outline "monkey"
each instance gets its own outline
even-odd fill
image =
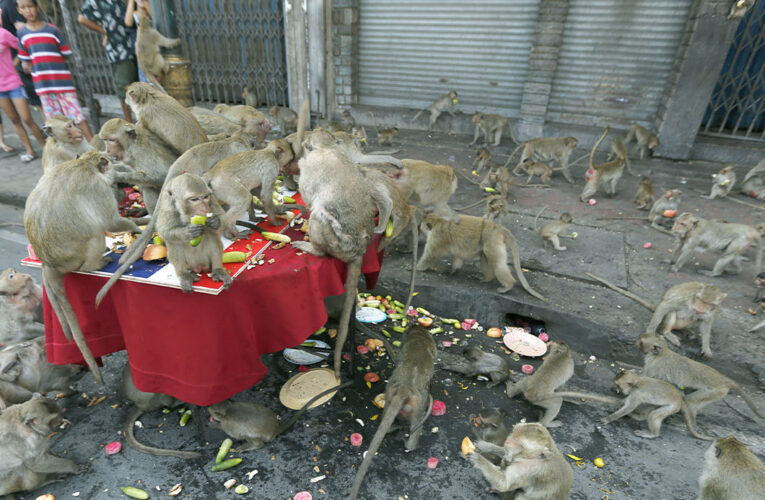
[[[653,153],[660,143],[659,138],[642,126],[636,123],[633,123],[628,132],[624,140],[625,146],[629,144],[634,140],[636,142],[633,153],[638,149],[640,149],[640,158],[643,159],[647,148],[648,149]]]
[[[736,182],[736,177],[734,165],[726,165],[720,172],[714,175],[714,180],[709,197],[702,194],[701,198],[709,199],[724,198],[731,192]]]
[[[492,165],[492,156],[489,150],[485,147],[481,149],[476,151],[476,157],[473,163],[473,168],[476,172],[480,172],[486,168]]]
[[[525,183],[529,184],[535,175],[539,176],[543,184],[547,184],[551,176],[554,169],[548,165],[544,163],[536,161],[532,158],[527,158],[522,163],[520,169],[530,175]]]
[[[379,426],[357,471],[349,497],[352,500],[357,498],[365,475],[379,447],[398,415],[410,422],[409,436],[405,443],[405,450],[411,451],[417,448],[423,424],[432,410],[433,399],[429,392],[430,382],[434,372],[434,367],[437,351],[433,337],[425,328],[414,324],[407,332],[395,367],[386,387],[385,396],[385,405]]]
[[[89,151],[78,158],[61,164],[45,173],[27,198],[24,214],[24,224],[27,236],[42,264],[43,283],[52,306],[68,340],[73,338],[97,382],[103,385],[101,374],[85,339],[76,315],[67,297],[64,285],[64,279],[67,273],[75,271],[94,271],[100,269],[111,260],[103,255],[105,244],[104,232],[140,232],[134,222],[119,215],[117,203],[111,191],[112,177],[111,165],[107,156],[97,151]],[[72,214],[63,218],[62,214]]]
[[[557,161],[564,176],[569,183],[573,183],[574,181],[569,170],[568,160],[571,154],[576,148],[578,144],[578,140],[570,136],[565,137],[535,138],[521,143],[510,155],[505,165],[507,167],[519,149],[523,148],[519,162],[512,172],[514,175],[518,175],[518,171],[526,159],[537,157],[541,160],[548,161],[553,160]]]
[[[765,272],[760,272],[755,276],[754,283],[757,289],[755,297],[753,302],[758,303],[762,305],[765,300]],[[1,282],[2,284],[2,277],[0,274],[0,294],[2,290]]]
[[[471,121],[475,126],[475,131],[473,140],[469,145],[471,146],[477,142],[481,130],[484,135],[484,146],[489,146],[489,136],[493,136],[494,140],[493,146],[499,146],[502,133],[506,127],[514,144],[518,144],[513,133],[512,127],[509,119],[499,114],[485,114],[481,112],[476,112],[473,116]]]
[[[486,212],[484,216],[488,219],[496,222],[498,218],[506,216],[509,213],[507,203],[507,199],[505,196],[497,195],[492,195],[486,198]]]
[[[498,408],[482,408],[478,415],[471,418],[475,425],[473,432],[477,441],[484,441],[502,447],[509,434],[509,432],[503,422],[504,411]],[[483,456],[496,465],[501,463],[502,457],[491,454],[486,454]]]
[[[454,89],[449,92],[439,97],[429,106],[421,110],[412,118],[411,122],[414,122],[420,115],[426,111],[430,113],[428,128],[429,132],[431,130],[442,112],[448,112],[453,117],[455,116],[454,109],[458,103],[458,94]]]
[[[208,138],[217,138],[221,136],[232,135],[238,131],[242,130],[242,126],[236,123],[232,120],[210,110],[196,106],[187,109],[192,114],[204,131]]]
[[[448,205],[448,200],[456,190],[458,185],[457,177],[452,167],[444,164],[433,164],[419,160],[405,159],[401,161],[404,168],[398,171],[387,173],[393,178],[407,202],[418,206],[426,213],[433,213],[445,219],[457,222],[460,217]]]
[[[64,421],[59,406],[54,402],[38,395],[24,403],[11,406],[0,413],[0,495],[11,495],[16,492],[31,491],[62,478],[67,475],[80,473],[83,469],[73,461],[55,456],[48,452],[50,435],[58,430]]]
[[[652,206],[656,201],[652,185],[651,179],[645,175],[641,179],[633,201],[638,203],[638,210],[648,210],[649,202]]]
[[[174,149],[181,155],[195,145],[207,142],[207,135],[192,114],[172,97],[158,91],[148,83],[134,82],[127,87],[125,101],[136,115],[138,122],[157,136]]]
[[[258,103],[257,95],[254,89],[247,87],[249,86],[244,86],[242,92],[241,97],[245,100],[245,105],[256,108]]]
[[[713,250],[722,252],[722,256],[717,260],[712,271],[700,270],[701,273],[710,276],[721,276],[728,266],[732,266],[735,273],[740,273],[742,269],[742,256],[754,243],[756,255],[755,264],[755,273],[759,273],[761,269],[763,244],[762,238],[757,230],[751,226],[742,224],[715,222],[698,217],[690,213],[683,213],[676,220],[671,232],[676,236],[676,246],[673,251],[673,258],[677,258],[672,267],[673,272],[678,272],[689,259],[695,251]]]
[[[345,131],[351,130],[356,127],[356,123],[349,110],[346,109],[342,111],[340,118],[340,124]]]
[[[160,83],[169,70],[169,64],[162,55],[159,48],[173,48],[179,46],[181,42],[180,38],[171,39],[165,37],[152,26],[151,20],[147,17],[139,16],[135,46],[136,59],[139,66],[151,84],[155,85],[162,93],[166,92]]]
[[[740,186],[740,191],[744,194],[760,200],[765,200],[765,159],[762,160],[746,174]]]
[[[269,110],[269,114],[279,125],[282,135],[286,135],[292,132],[296,131],[298,114],[290,108],[277,106],[272,106]]]
[[[257,403],[239,402],[228,400],[207,407],[212,422],[218,426],[233,439],[246,441],[242,446],[237,446],[237,451],[242,452],[259,449],[292,427],[297,420],[309,409],[314,402],[329,394],[351,385],[354,381],[348,381],[325,390],[314,396],[308,401],[284,423],[280,422],[279,417],[270,409]]]
[[[134,125],[120,118],[114,118],[105,122],[98,134],[105,144],[105,153],[115,161],[119,161],[133,168],[130,172],[114,172],[114,182],[140,186],[139,187],[149,214],[153,214],[155,210],[159,192],[170,167],[178,157],[177,153],[161,139],[141,125]]]
[[[699,480],[699,500],[756,500],[761,497],[765,486],[765,464],[741,442],[731,435],[725,438],[715,440],[704,454],[704,465]]]
[[[374,165],[384,165],[389,164],[394,166],[399,169],[403,168],[403,161],[389,155],[379,154],[365,154],[360,147],[361,141],[365,133],[360,130],[355,131],[358,135],[349,134],[345,132],[331,132],[325,129],[314,129],[305,140],[314,147],[337,147],[347,156],[352,163],[363,166]],[[286,139],[290,143],[292,138],[289,135]],[[301,156],[296,153],[296,158]]]
[[[502,165],[496,164],[491,165],[488,172],[480,184],[481,189],[491,188],[495,189],[500,195],[507,197],[509,193],[513,180],[511,175],[508,169]]]
[[[648,220],[653,228],[663,232],[669,233],[670,231],[663,226],[672,221],[678,209],[680,200],[682,193],[679,189],[668,189],[662,197],[657,199],[652,205],[648,215]]]
[[[595,172],[593,176],[588,180],[580,196],[580,200],[584,202],[599,190],[602,184],[608,196],[614,196],[616,192],[616,186],[618,181],[622,176],[624,165],[624,160],[618,156],[614,160],[598,165],[594,165],[594,155],[599,146],[611,129],[607,126],[599,139],[593,147],[590,155],[589,170]]]
[[[134,384],[129,363],[125,363],[122,372],[121,387],[123,395],[134,403],[135,407],[129,411],[123,430],[126,442],[134,449],[142,453],[157,456],[168,456],[185,459],[197,458],[202,455],[198,452],[177,450],[153,447],[140,443],[136,438],[134,433],[135,423],[144,413],[166,408],[174,408],[183,403],[176,398],[165,394],[145,392],[138,389]]]
[[[512,432],[502,447],[483,441],[476,442],[476,451],[467,455],[468,460],[480,471],[495,491],[510,494],[509,498],[535,500],[567,500],[573,481],[573,472],[553,440],[548,430],[540,423],[521,423],[515,425]],[[504,457],[504,466],[494,465],[482,455],[491,454]]]
[[[198,176],[186,173],[172,179],[165,188],[167,203],[160,204],[157,211],[157,231],[166,244],[168,261],[173,264],[183,292],[191,293],[198,274],[211,273],[212,281],[221,282],[226,290],[233,280],[222,266],[221,218],[224,217],[224,212],[205,180]],[[195,224],[190,222],[191,216],[207,216],[205,224]],[[202,235],[201,241],[195,247],[189,241]]]
[[[569,235],[561,234],[567,231],[574,218],[567,212],[563,212],[557,221],[551,221],[544,224],[541,228],[537,229],[537,220],[546,207],[543,207],[538,213],[535,219],[534,226],[535,232],[541,236],[544,242],[550,242],[553,246],[555,250],[562,251],[567,250],[567,247],[560,245],[560,237],[570,237]]]
[[[354,127],[350,133],[343,130],[337,130],[331,131],[331,134],[338,144],[342,144],[342,147],[346,149],[347,154],[352,155],[357,152],[366,153],[367,149],[367,139],[366,132],[364,127]],[[380,155],[387,154],[383,152],[375,152],[368,155],[374,159],[379,159]],[[398,167],[401,161],[397,160],[394,162]],[[367,161],[362,163],[368,164],[370,162]]]
[[[41,163],[43,172],[47,169],[60,163],[74,159],[79,155],[94,149],[92,145],[86,141],[82,132],[74,121],[61,115],[52,115],[47,118],[42,129],[47,137],[43,150]]]
[[[707,440],[714,440],[714,438],[700,434],[692,421],[681,391],[671,384],[662,380],[641,376],[633,370],[624,370],[616,375],[614,382],[620,392],[625,395],[622,407],[610,415],[601,419],[600,424],[605,425],[632,413],[642,405],[649,405],[653,408],[647,416],[648,426],[649,431],[637,430],[633,433],[640,437],[651,439],[660,437],[662,421],[670,416],[682,411],[687,426],[691,434],[698,439]]]
[[[472,346],[464,349],[462,357],[449,357],[443,359],[441,364],[444,369],[461,373],[469,377],[473,377],[477,375],[488,375],[490,379],[486,386],[490,388],[506,380],[510,374],[510,369],[506,360],[501,356],[491,353],[484,352],[477,347]]]
[[[378,128],[375,117],[372,111],[369,111],[369,113],[372,118],[374,127],[378,137],[378,145],[391,145],[394,137],[399,134],[398,128],[394,127]]]
[[[739,19],[744,17],[745,15],[754,4],[756,0],[735,0],[732,5],[728,16],[727,17],[728,20],[735,19]]]
[[[560,421],[554,420],[560,410],[563,401],[562,397],[552,398],[548,396],[555,395],[555,390],[567,382],[574,373],[574,362],[567,344],[561,341],[549,341],[548,346],[548,353],[542,365],[531,375],[516,383],[508,379],[506,393],[510,399],[522,392],[525,399],[531,403],[544,408],[545,412],[539,423],[549,428],[562,425]]]
[[[631,168],[631,166],[627,151],[627,148],[623,140],[619,137],[615,137],[611,144],[611,151],[607,159],[607,160],[611,160],[612,157],[615,156],[623,161],[629,173],[633,176],[637,176]]]
[[[36,393],[48,393],[69,395],[75,392],[72,385],[76,376],[81,375],[82,367],[78,365],[56,365],[47,361],[44,337],[38,337],[33,340],[13,345],[0,351],[0,401],[4,400],[7,404],[18,404],[28,400]]]
[[[739,385],[713,368],[702,363],[690,359],[669,349],[667,342],[662,337],[649,333],[643,333],[635,344],[644,355],[643,375],[649,377],[667,381],[687,391],[684,397],[692,423],[696,426],[696,416],[701,409],[711,403],[724,397],[731,390],[739,394],[754,413],[761,418],[765,417]],[[694,391],[688,393],[689,388]]]
[[[519,249],[515,238],[508,229],[485,218],[463,215],[459,215],[459,222],[455,223],[439,217],[434,214],[428,214],[421,223],[420,230],[427,234],[425,249],[417,265],[417,271],[424,271],[430,268],[441,258],[446,255],[451,255],[453,260],[451,272],[454,273],[462,267],[464,260],[480,257],[483,280],[488,282],[496,278],[502,286],[496,289],[500,293],[508,292],[514,285],[515,280],[507,263],[507,248],[510,250],[514,269],[523,288],[531,295],[543,301],[548,300],[529,286],[520,267]]]
[[[9,268],[0,273],[0,345],[9,345],[35,338],[44,334],[42,310],[42,289],[29,274],[19,273],[14,268]]]
[[[266,116],[255,108],[244,105],[237,105],[231,106],[224,104],[217,104],[213,111],[232,121],[236,124],[243,128],[245,132],[257,136],[261,142],[265,141],[265,138],[271,128],[270,124]]]

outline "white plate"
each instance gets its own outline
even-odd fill
[[[506,346],[513,351],[524,356],[531,357],[538,357],[544,355],[547,351],[547,347],[546,343],[539,339],[539,338],[524,331],[520,332],[516,329],[503,336],[503,341]]]
[[[283,350],[283,355],[286,360],[294,364],[301,365],[305,365],[314,364],[318,362],[327,360],[329,356],[321,356],[312,354],[298,349],[287,348]],[[324,341],[311,339],[304,342],[306,344],[312,347],[325,348],[331,347]]]
[[[379,309],[371,307],[360,307],[356,312],[356,320],[366,323],[379,323],[385,321],[387,318],[387,314]]]

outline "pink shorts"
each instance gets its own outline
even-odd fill
[[[85,119],[83,114],[77,97],[76,92],[72,91],[64,92],[45,93],[39,95],[42,106],[42,113],[46,119],[54,115],[62,115],[79,123]]]

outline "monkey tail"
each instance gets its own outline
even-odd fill
[[[514,135],[513,128],[511,123],[510,120],[508,120],[507,127],[511,139],[513,143],[518,144],[520,144],[516,139]]]
[[[594,146],[590,154],[589,165],[590,169],[595,169],[594,161],[594,157],[595,153],[602,142],[608,134],[610,130],[610,126],[606,126],[604,132]]]
[[[736,393],[742,397],[746,403],[755,414],[762,419],[765,419],[765,415],[760,411],[752,400],[741,388],[738,384],[733,383],[731,387]]]
[[[474,207],[478,205],[486,202],[486,198],[482,198],[477,201],[466,206],[453,209],[456,211],[463,211]]]
[[[410,277],[410,286],[407,301],[404,308],[405,313],[408,311],[412,301],[414,293],[416,274],[416,265],[418,257],[418,249],[419,239],[418,226],[414,216],[414,215],[410,218],[410,222],[413,241],[412,256],[412,269]]]
[[[361,464],[355,476],[349,499],[356,500],[363,480],[380,445],[390,429],[404,402],[400,396],[396,395],[388,400],[387,400],[380,424],[372,440]]]
[[[302,408],[296,412],[286,421],[281,425],[274,437],[278,436],[293,426],[297,419],[303,415],[307,410],[311,409],[311,405],[318,400],[328,394],[332,393],[349,386],[354,382],[351,380],[329,388],[321,392],[314,396],[302,406]]]
[[[623,402],[618,398],[593,393],[570,391],[554,391],[543,399],[559,398],[580,400],[583,399],[595,401],[607,404],[613,406],[620,406]]]
[[[508,158],[505,164],[504,163],[504,167],[508,167],[512,159],[515,155],[521,148],[524,144],[520,143],[513,151]],[[518,169],[514,169],[512,173],[517,175],[516,170]]]
[[[156,226],[156,216],[151,218],[146,228],[140,235],[126,250],[120,258],[120,265],[105,284],[101,288],[96,296],[95,304],[97,308],[110,289],[138,259],[142,254],[144,249],[149,243]],[[161,195],[157,202],[157,209],[161,201]]]
[[[520,263],[519,249],[515,238],[510,231],[503,227],[499,226],[503,231],[506,244],[510,249],[514,268],[518,277],[518,279],[524,289],[531,295],[542,301],[547,302],[547,299],[530,287],[524,276]]]
[[[412,119],[410,122],[410,123],[413,122],[419,118],[419,116],[427,109],[421,109]]]
[[[307,99],[303,101],[299,110],[297,123],[296,140],[295,145],[293,146],[295,158],[298,158],[302,156],[303,148],[302,144],[304,139],[308,117],[309,111],[309,101]]]
[[[681,399],[681,410],[683,414],[683,417],[688,428],[690,433],[695,437],[702,440],[713,441],[717,438],[701,434],[696,428],[695,424],[685,401]]]
[[[354,308],[356,293],[356,289],[361,272],[361,258],[357,259],[347,263],[344,303],[339,324],[334,353],[334,370],[336,378],[340,378],[340,372],[343,347],[348,335],[351,312]]]
[[[130,412],[127,418],[123,432],[124,432],[126,442],[134,449],[142,453],[157,456],[168,456],[185,459],[201,457],[201,453],[189,451],[184,451],[160,448],[145,445],[137,441],[134,434],[134,429],[136,421],[144,412],[139,407],[134,407]]]
[[[154,75],[144,69],[140,62],[138,63],[147,79],[157,90],[166,95],[169,95]]]
[[[536,215],[534,222],[534,231],[538,233],[539,231],[537,227],[537,224],[539,216],[542,214],[547,207],[548,206],[543,206]]]
[[[747,331],[749,332],[753,332],[765,326],[765,320],[762,321]]]
[[[48,293],[57,316],[65,331],[67,330],[67,326],[88,367],[99,385],[104,386],[104,382],[98,366],[90,349],[85,339],[76,315],[66,295],[64,280],[65,275],[58,272],[43,264],[42,272],[44,285]]]
[[[656,305],[648,302],[634,294],[609,282],[604,279],[597,276],[589,272],[585,272],[585,275],[601,283],[607,287],[633,300],[642,305],[651,311],[655,311]]]

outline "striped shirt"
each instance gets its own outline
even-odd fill
[[[72,52],[64,37],[57,27],[48,22],[41,30],[33,31],[25,26],[18,30],[19,48],[18,56],[20,60],[31,61],[32,65],[32,78],[37,95],[50,93],[71,92],[75,91],[72,76],[65,61],[64,56],[70,56]]]

